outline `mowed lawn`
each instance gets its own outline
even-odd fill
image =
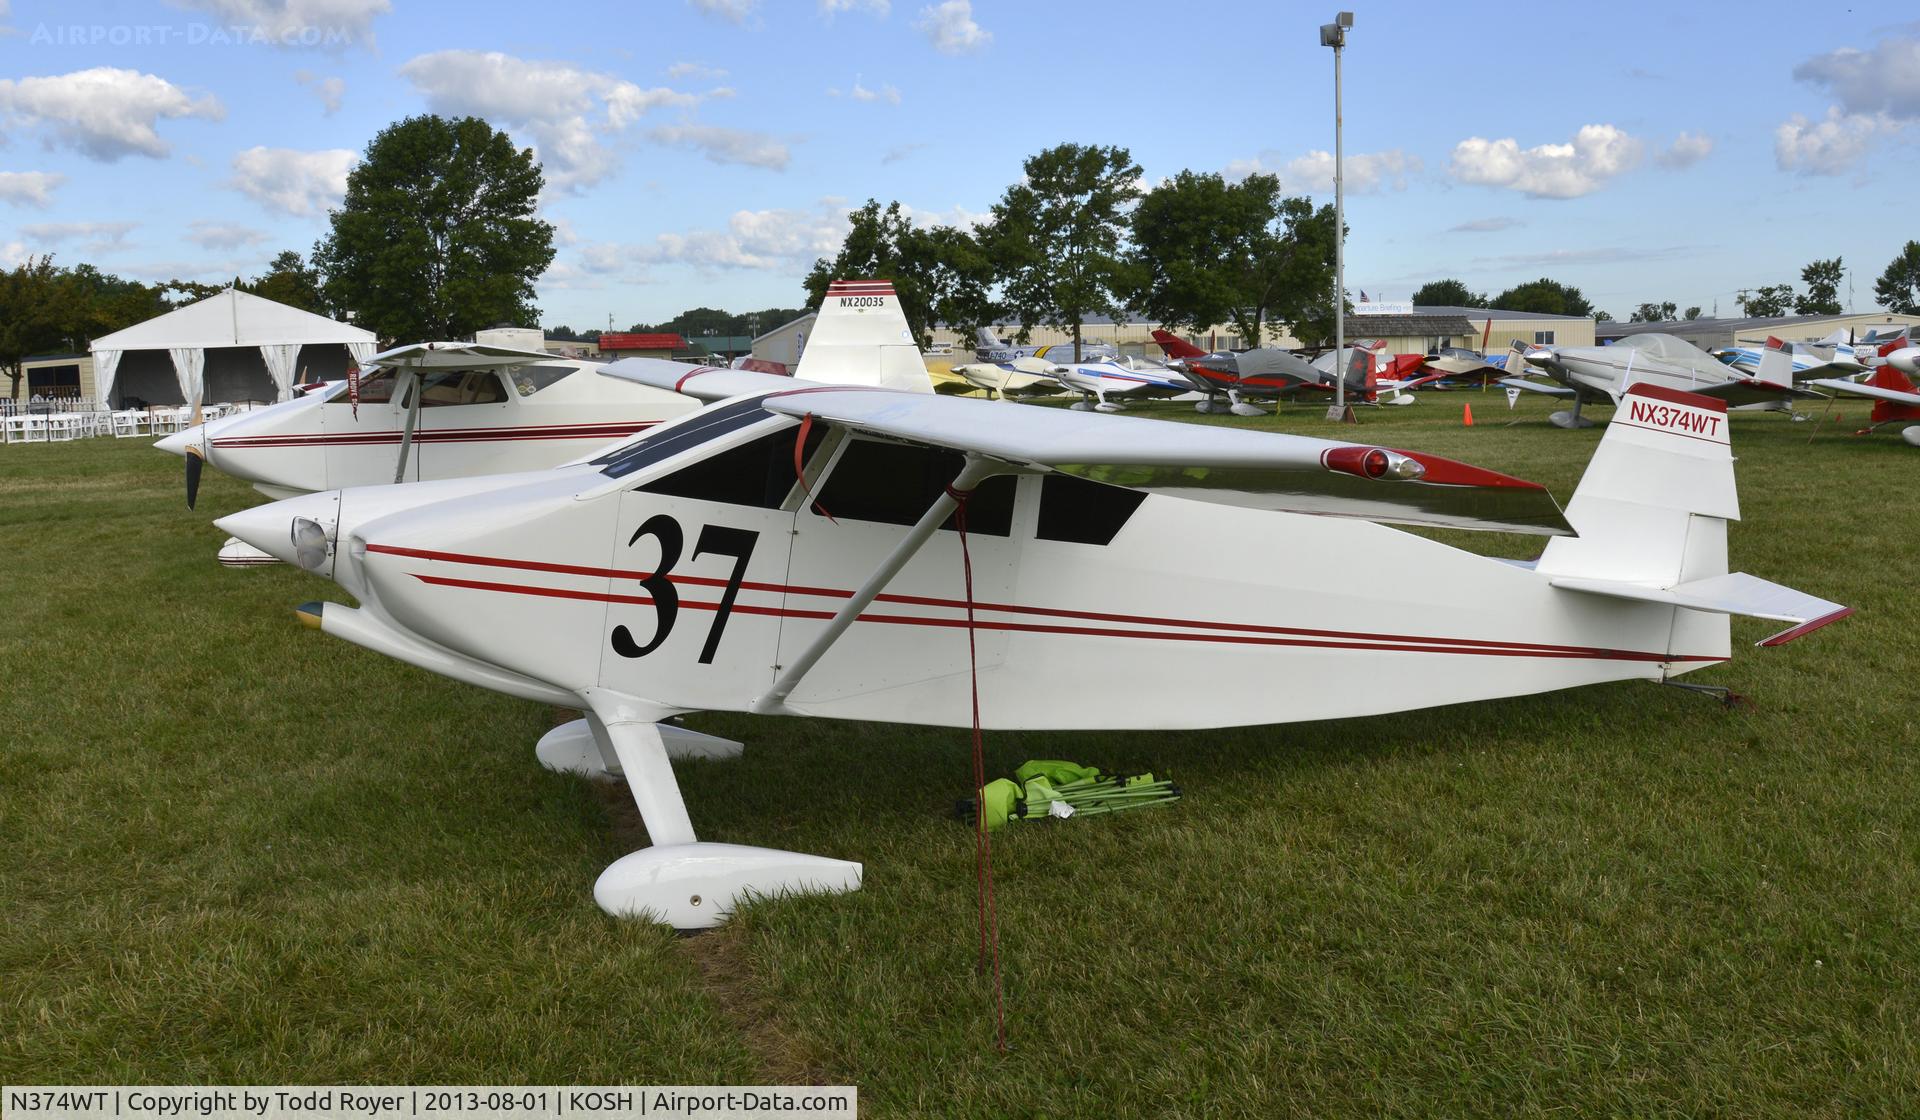
[[[197,513],[182,508],[179,461],[131,440],[0,449],[0,1082],[857,1083],[868,1116],[1913,1115],[1920,1112],[1920,525],[1912,506],[1920,455],[1889,434],[1854,439],[1865,409],[1845,404],[1824,428],[1742,413],[1732,421],[1745,520],[1731,529],[1733,566],[1857,607],[1857,616],[1780,649],[1751,649],[1770,624],[1736,620],[1734,661],[1686,679],[1732,686],[1752,700],[1743,710],[1640,682],[1365,720],[1185,734],[990,734],[989,770],[1052,756],[1174,775],[1190,795],[1175,809],[1010,830],[994,841],[1012,1052],[993,1051],[990,987],[974,974],[973,836],[946,813],[971,780],[965,732],[714,714],[688,723],[749,742],[745,760],[680,768],[701,837],[865,860],[860,893],[754,904],[723,930],[690,938],[601,915],[589,894],[600,869],[644,840],[624,795],[540,770],[531,749],[556,712],[447,681],[296,626],[290,607],[339,590],[292,569],[220,570],[211,518],[260,499],[212,473]],[[1436,452],[1544,482],[1565,502],[1601,432],[1550,429],[1546,403],[1477,393],[1426,394],[1414,408],[1366,410],[1350,437]],[[1232,424],[1331,435],[1314,409]],[[1538,540],[1480,536],[1475,547],[1532,556]],[[1059,686],[1154,688],[1152,662],[1133,679]],[[1195,420],[1184,404],[1142,411]]]

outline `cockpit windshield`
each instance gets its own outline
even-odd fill
[[[602,473],[612,478],[620,478],[687,450],[772,417],[761,405],[764,394],[708,408],[658,426],[644,435],[591,461],[602,468]]]

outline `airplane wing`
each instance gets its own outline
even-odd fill
[[[367,360],[368,367],[395,367],[415,369],[457,369],[500,368],[527,365],[535,362],[570,361],[562,356],[507,347],[467,342],[430,342],[404,345],[377,354]]]
[[[1807,383],[1846,396],[1863,397],[1909,405],[1920,406],[1920,392],[1909,392],[1886,388],[1873,384],[1840,379],[1818,379]]]
[[[1507,377],[1494,382],[1503,387],[1512,388],[1549,395],[1566,399],[1575,399],[1578,395],[1575,390],[1559,385],[1549,385],[1531,381],[1523,378]]]
[[[717,401],[740,395],[791,388],[809,383],[787,376],[748,370],[709,366],[697,366],[662,359],[629,358],[604,366],[600,373],[656,388],[682,393],[705,402]]]
[[[829,386],[794,387],[790,382],[763,399],[763,408],[798,418],[809,416],[874,436],[977,454],[1031,471],[1052,471],[1157,494],[1265,510],[1352,517],[1382,522],[1547,535],[1573,535],[1554,499],[1538,484],[1423,453],[1304,437],[1053,409],[1009,409],[979,400]]]

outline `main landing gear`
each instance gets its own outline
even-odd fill
[[[661,723],[675,711],[602,694],[588,697],[593,707],[585,719],[557,728],[542,739],[536,753],[547,767],[627,782],[652,843],[606,867],[594,886],[595,901],[613,916],[650,918],[683,930],[708,929],[722,922],[746,897],[858,890],[864,868],[859,863],[775,849],[697,841],[670,763],[673,758],[733,758],[741,754],[741,744]]]
[[[1562,410],[1550,413],[1549,420],[1554,426],[1565,429],[1591,428],[1594,422],[1581,416],[1581,410],[1585,400],[1576,396],[1574,405],[1571,411]]]

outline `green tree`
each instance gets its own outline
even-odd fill
[[[991,323],[997,310],[989,294],[994,270],[978,240],[970,232],[951,226],[916,227],[896,200],[884,208],[872,198],[849,216],[849,235],[834,260],[818,259],[803,282],[809,306],[818,307],[832,281],[863,278],[891,280],[913,335],[924,347],[929,341],[934,324],[941,323],[969,338],[975,328]],[[771,308],[759,326],[762,332],[790,321],[794,313]]]
[[[1596,322],[1602,322],[1613,321],[1613,317],[1608,311],[1597,309],[1593,311],[1592,316]]]
[[[318,314],[325,314],[325,304],[321,294],[319,272],[305,262],[298,252],[286,249],[275,257],[264,274],[238,287],[249,293],[287,305]]]
[[[992,209],[994,219],[985,245],[1008,305],[1025,330],[1036,322],[1071,332],[1076,362],[1082,357],[1082,324],[1089,314],[1121,315],[1120,294],[1139,290],[1143,279],[1123,251],[1127,208],[1141,195],[1137,183],[1142,172],[1126,148],[1066,143],[1039,153],[1023,161],[1024,181],[1010,187]]]
[[[65,321],[72,316],[61,306],[64,296],[63,289],[72,290],[62,272],[53,266],[51,254],[27,258],[5,273],[0,273],[0,367],[10,379],[9,396],[18,400],[24,374],[21,363],[26,357],[58,347],[67,338]]]
[[[1501,309],[1550,314],[1581,316],[1591,315],[1594,309],[1577,288],[1545,277],[1507,289],[1492,299],[1492,306]]]
[[[1702,308],[1698,306],[1690,306],[1685,311],[1683,315],[1684,320],[1691,321],[1699,319],[1702,314]]]
[[[1801,315],[1838,314],[1843,310],[1837,291],[1845,275],[1841,256],[1829,259],[1815,260],[1806,265],[1801,272],[1802,281],[1806,286],[1806,292],[1795,300],[1794,312]]]
[[[1920,241],[1909,240],[1875,282],[1875,299],[1880,305],[1897,314],[1920,314]]]
[[[1202,330],[1228,320],[1251,345],[1260,345],[1271,324],[1331,316],[1333,257],[1333,214],[1330,206],[1315,210],[1307,197],[1282,197],[1278,177],[1260,173],[1230,184],[1220,174],[1183,171],[1144,196],[1131,216],[1137,286],[1131,297],[1136,309],[1174,329]]]
[[[1488,296],[1484,293],[1476,293],[1470,290],[1467,285],[1456,279],[1448,278],[1429,282],[1413,293],[1412,303],[1418,306],[1451,306],[1481,308],[1490,307]]]
[[[1661,322],[1674,320],[1677,313],[1677,306],[1672,300],[1660,303],[1641,303],[1630,317],[1629,322]]]
[[[1795,294],[1791,284],[1784,284],[1760,287],[1738,297],[1737,302],[1746,315],[1753,317],[1776,317],[1788,315],[1795,304]]]
[[[508,136],[475,116],[452,120],[430,115],[405,119],[380,131],[350,175],[343,205],[329,214],[330,232],[315,248],[312,261],[324,278],[321,289],[329,306],[356,313],[358,323],[387,340],[452,339],[501,322],[532,325],[538,322],[532,283],[553,261],[553,226],[534,215],[544,177],[530,150],[517,150]]]

